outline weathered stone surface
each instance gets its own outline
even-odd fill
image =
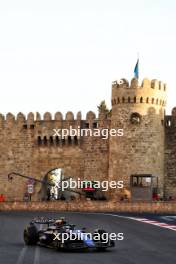
[[[118,127],[122,127],[124,130],[124,136],[119,138],[117,137],[111,137],[109,147],[109,178],[116,179],[124,179],[126,189],[130,189],[130,176],[133,174],[151,174],[158,177],[159,191],[160,195],[163,196],[164,184],[164,138],[165,134],[164,119],[164,111],[166,96],[166,92],[164,88],[159,86],[159,82],[155,80],[151,81],[145,79],[140,87],[136,84],[137,80],[133,80],[130,88],[119,85],[120,86],[112,85],[112,105],[111,128]],[[132,122],[131,118],[134,113],[140,116],[139,123]]]
[[[140,88],[137,79],[132,79],[131,84],[123,78],[124,84],[113,82],[112,89],[112,108],[111,115],[99,116],[98,119],[93,112],[89,111],[86,116],[85,120],[82,119],[80,111],[76,117],[69,110],[63,120],[63,116],[59,111],[54,115],[48,112],[44,113],[43,121],[39,113],[35,115],[31,113],[26,117],[20,112],[16,118],[10,113],[5,117],[0,114],[0,193],[5,195],[7,201],[18,201],[22,200],[27,189],[27,184],[25,179],[16,177],[12,183],[7,180],[8,173],[13,172],[18,172],[22,174],[34,176],[39,179],[43,179],[47,172],[55,168],[63,168],[66,176],[70,176],[76,179],[89,180],[124,180],[126,191],[130,191],[130,178],[131,174],[151,174],[158,177],[159,191],[162,196],[164,192],[167,197],[171,196],[176,197],[176,121],[175,108],[171,116],[165,116],[166,94],[166,85],[156,80],[152,80],[144,79]],[[75,137],[67,135],[63,138],[54,136],[53,129],[69,129],[70,126],[75,129],[79,128],[119,128],[124,130],[124,137],[111,137],[107,140],[100,137],[80,136]],[[35,186],[35,192],[32,198],[33,202],[41,199],[41,186],[38,182]],[[140,123],[136,124],[131,122],[131,115],[134,113],[139,113],[141,118]],[[112,198],[118,195],[115,191],[111,192]]]

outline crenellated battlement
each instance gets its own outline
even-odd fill
[[[139,83],[137,79],[135,78],[132,79],[130,83],[130,85],[128,80],[124,78],[123,78],[118,81],[117,80],[113,82],[112,83],[112,88],[122,88],[127,89],[129,88],[134,89],[141,88],[146,89],[150,88],[160,90],[161,92],[164,91],[164,93],[167,89],[167,87],[166,83],[163,83],[163,82],[156,79],[150,80],[148,78],[144,78],[140,86]]]
[[[19,124],[26,126],[26,128],[38,123],[44,122],[48,123],[49,122],[66,122],[77,123],[83,121],[88,122],[92,122],[97,120],[98,118],[94,112],[90,111],[86,113],[86,119],[82,119],[82,115],[80,111],[74,116],[73,112],[69,111],[65,114],[65,119],[64,116],[61,112],[56,112],[53,116],[53,114],[49,112],[45,112],[42,116],[39,112],[34,113],[30,112],[27,116],[21,112],[16,115],[16,116],[11,113],[6,113],[8,114],[4,115],[0,113],[0,127],[6,127],[16,125],[21,125]]]
[[[122,79],[119,81],[114,81],[112,84],[112,106],[120,104],[129,103],[138,104],[142,103],[165,107],[166,105],[166,97],[167,85],[164,83],[155,79],[154,80],[150,80],[146,78],[142,81],[141,85],[139,85],[138,80],[134,78],[132,78],[130,85],[127,79]]]

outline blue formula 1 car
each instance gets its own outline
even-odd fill
[[[27,226],[24,230],[24,241],[26,245],[39,245],[57,249],[73,250],[84,249],[94,249],[99,251],[103,251],[110,247],[114,247],[115,245],[114,241],[110,239],[109,234],[105,230],[101,229],[97,229],[91,233],[87,233],[85,228],[80,229],[76,229],[74,225],[68,223],[65,218],[55,219],[50,219],[42,217],[43,218],[37,218],[32,220]]]

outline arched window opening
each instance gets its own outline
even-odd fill
[[[57,144],[58,146],[60,141],[58,136],[56,136],[55,140],[56,142],[56,146]]]
[[[51,135],[49,139],[50,145],[53,145],[54,141],[53,143],[53,137]]]
[[[77,145],[78,145],[78,140],[77,136],[74,136],[74,144]]]
[[[38,141],[38,145],[42,145],[42,141],[41,136],[38,136],[37,141]]]
[[[68,136],[68,144],[71,145],[72,141],[71,136]]]
[[[46,147],[47,143],[47,138],[48,137],[44,136],[43,141],[43,142]]]

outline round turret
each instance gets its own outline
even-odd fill
[[[158,180],[159,191],[162,196],[164,176],[164,128],[163,124],[166,102],[166,85],[156,80],[152,80],[144,79],[141,86],[138,85],[137,79],[132,79],[130,86],[124,78],[119,82],[113,82],[112,87],[112,105],[111,128],[122,128],[124,133],[122,137],[110,137],[109,170],[109,175],[110,179],[123,180],[127,189],[130,189],[130,181],[132,175],[146,174],[150,174],[153,176],[157,176]]]

